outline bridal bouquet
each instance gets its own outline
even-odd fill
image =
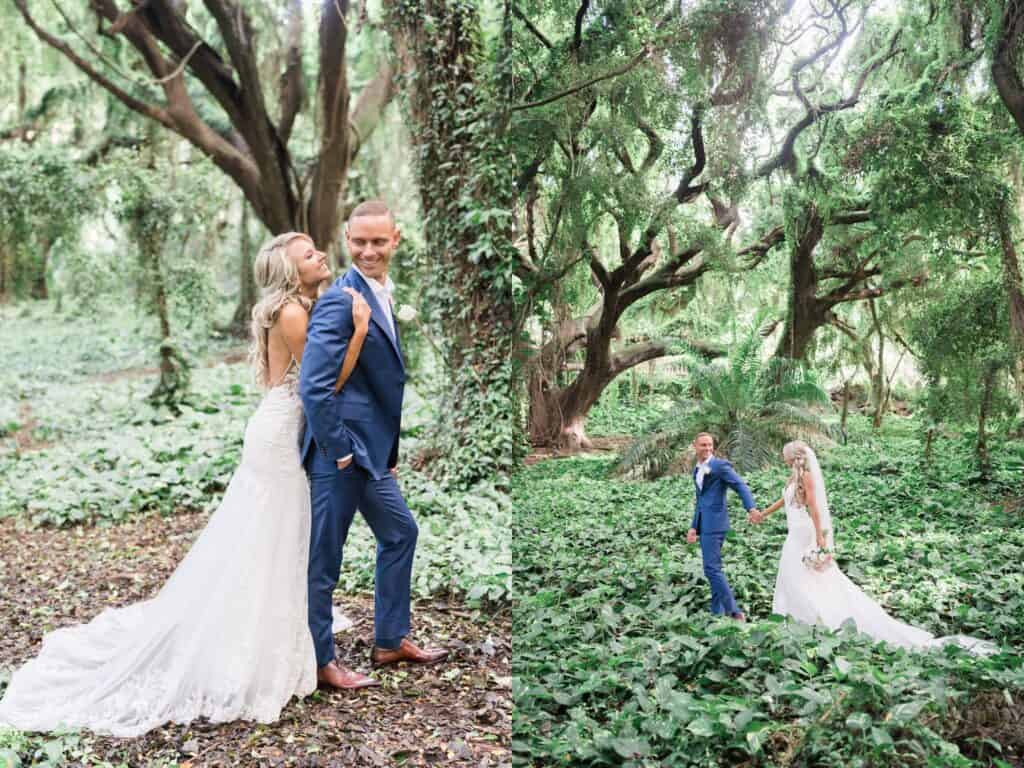
[[[805,552],[802,557],[803,564],[808,568],[821,572],[831,567],[834,561],[834,554],[833,550],[827,547],[824,548],[812,547]]]

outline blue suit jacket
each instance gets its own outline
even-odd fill
[[[322,295],[314,307],[309,324],[301,368],[299,392],[305,410],[306,426],[300,453],[305,462],[311,450],[317,450],[333,461],[352,453],[354,463],[368,471],[376,479],[384,478],[397,461],[405,372],[396,322],[394,336],[372,290],[355,270],[349,270]],[[354,328],[351,297],[343,289],[350,286],[361,293],[371,307],[371,322],[356,367],[338,395],[333,392]]]
[[[722,533],[730,530],[730,525],[726,502],[726,492],[729,487],[739,494],[746,510],[755,508],[756,504],[748,487],[738,475],[728,461],[713,456],[710,460],[710,472],[704,476],[702,488],[698,488],[696,482],[697,467],[692,474],[696,495],[696,501],[693,519],[691,525],[698,533]]]

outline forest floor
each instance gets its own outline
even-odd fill
[[[496,766],[508,764],[512,706],[510,615],[482,613],[445,600],[425,600],[414,604],[414,637],[423,643],[451,648],[451,661],[432,668],[403,667],[373,673],[384,685],[356,693],[319,692],[288,704],[278,722],[268,725],[249,723],[167,725],[137,739],[86,736],[82,741],[95,758],[116,764],[203,766],[402,766],[437,765]],[[114,526],[23,529],[10,519],[0,520],[0,626],[0,668],[25,661],[37,652],[44,631],[88,620],[105,608],[147,599],[162,585],[207,519],[203,513],[186,513],[171,517],[147,516]],[[355,627],[336,636],[342,664],[368,672],[372,625],[373,596],[361,594],[338,602]]]
[[[182,344],[195,356],[190,395],[178,416],[146,402],[157,381],[153,363],[159,343],[155,323],[125,307],[84,324],[62,315],[47,301],[0,307],[0,459],[0,697],[14,669],[38,652],[43,635],[52,629],[89,620],[105,609],[152,597],[185,554],[213,511],[239,459],[245,424],[261,397],[244,362],[246,353],[235,339],[203,337],[198,331]],[[384,685],[352,694],[321,691],[286,705],[279,722],[168,725],[136,739],[118,739],[83,733],[31,734],[0,728],[0,768],[76,766],[505,766],[511,761],[511,561],[507,496],[482,484],[467,491],[447,492],[411,469],[402,473],[402,490],[421,527],[414,570],[413,640],[450,649],[449,661],[432,668],[406,667],[372,672]],[[368,527],[358,519],[351,530],[336,599],[355,627],[336,636],[342,663],[370,673],[374,541]],[[414,401],[405,424],[425,418]]]
[[[739,766],[1010,768],[1024,765],[1024,579],[1019,566],[1024,550],[1020,513],[1008,500],[1019,497],[1024,442],[1000,435],[993,476],[983,483],[973,467],[970,437],[950,430],[937,451],[943,462],[930,466],[922,460],[918,426],[913,419],[890,417],[878,433],[863,416],[852,417],[849,444],[827,446],[821,453],[839,533],[837,561],[845,574],[894,617],[940,635],[966,634],[993,641],[1000,652],[982,659],[948,646],[941,652],[910,652],[875,642],[851,625],[834,632],[789,621],[772,613],[774,581],[786,527],[783,518],[753,527],[732,501],[734,526],[723,553],[726,572],[750,623],[743,625],[709,616],[699,549],[684,544],[693,502],[693,482],[686,473],[649,481],[627,480],[613,473],[618,458],[609,448],[627,443],[663,411],[659,402],[611,404],[596,408],[588,427],[597,449],[566,457],[538,451],[514,480],[513,560],[516,565],[512,631],[516,644],[513,767],[550,765],[691,768]],[[786,480],[786,467],[774,465],[744,475],[757,500],[776,500]]]

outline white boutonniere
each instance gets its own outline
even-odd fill
[[[415,319],[418,313],[415,308],[407,304],[403,304],[398,307],[396,314],[397,319],[403,323],[407,323]]]

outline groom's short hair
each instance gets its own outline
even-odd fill
[[[709,437],[712,441],[713,445],[716,444],[716,439],[711,433],[707,432],[699,432],[693,439],[694,444],[702,437]]]
[[[352,211],[349,216],[349,221],[358,217],[367,216],[387,216],[393,225],[396,223],[393,213],[386,203],[380,200],[367,200],[357,205]]]

